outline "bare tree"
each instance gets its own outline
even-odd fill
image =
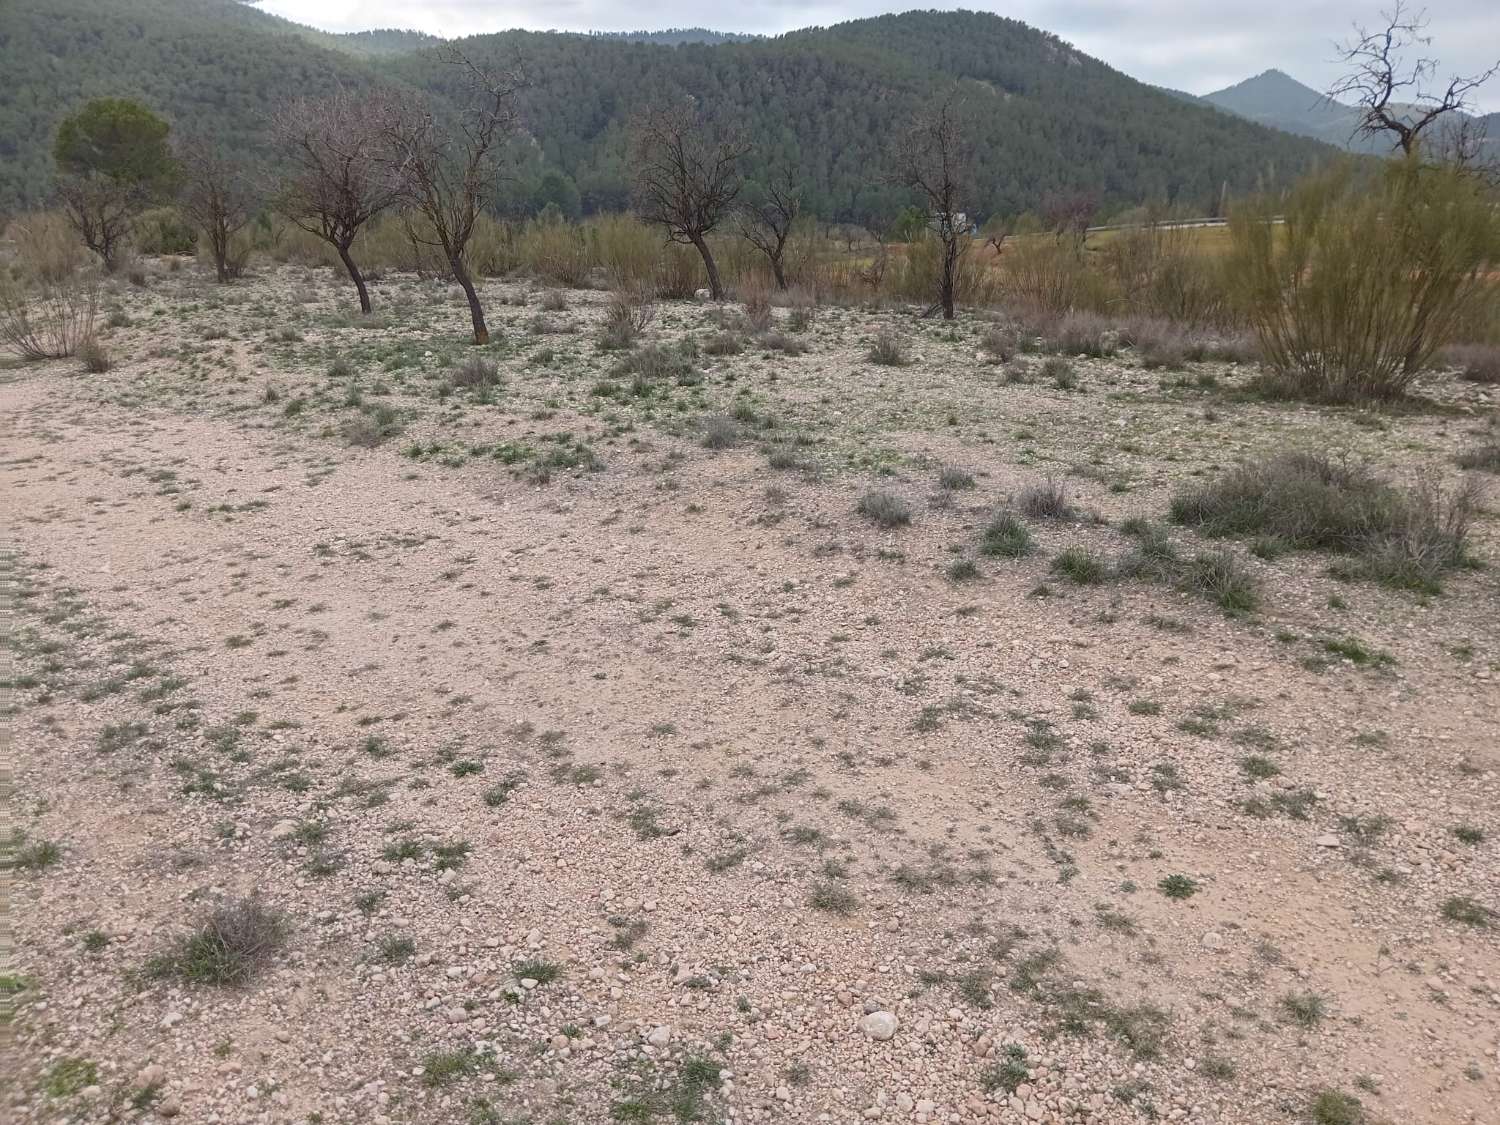
[[[1081,250],[1086,239],[1089,223],[1098,209],[1098,201],[1094,193],[1081,191],[1053,195],[1047,198],[1042,205],[1042,217],[1057,242],[1072,241],[1075,250]]]
[[[1457,114],[1462,118],[1471,107],[1471,95],[1500,70],[1500,60],[1482,73],[1468,76],[1452,75],[1445,84],[1432,85],[1439,69],[1437,59],[1421,56],[1409,62],[1406,55],[1413,47],[1419,51],[1431,44],[1431,37],[1424,34],[1428,21],[1425,10],[1412,13],[1402,0],[1397,0],[1393,8],[1382,13],[1383,26],[1371,31],[1357,24],[1354,37],[1340,47],[1340,59],[1351,71],[1327,90],[1330,99],[1351,99],[1360,115],[1352,135],[1370,137],[1392,134],[1393,146],[1409,157],[1418,149],[1423,133],[1449,115]],[[1450,136],[1458,141],[1458,163],[1466,159],[1465,149],[1471,144],[1472,132],[1462,127]]]
[[[670,240],[696,247],[707,270],[711,298],[716,301],[724,299],[724,289],[707,239],[733,203],[741,187],[737,164],[750,150],[749,144],[732,132],[716,132],[691,105],[684,103],[675,106],[655,108],[638,117],[633,126],[632,158],[636,171],[635,195],[637,208],[643,220],[665,226]]]
[[[135,215],[144,204],[144,195],[130,184],[97,172],[59,176],[56,185],[56,192],[68,220],[86,246],[100,257],[107,272],[113,273],[119,266],[121,253],[131,232]]]
[[[499,171],[495,167],[499,147],[514,133],[518,121],[514,97],[525,83],[519,66],[497,73],[476,65],[455,47],[444,50],[445,61],[462,69],[470,92],[457,127],[451,129],[436,119],[428,103],[416,97],[395,96],[385,101],[381,115],[386,152],[403,201],[426,220],[426,225],[407,224],[408,237],[440,250],[454,278],[464,290],[471,316],[475,345],[490,342],[483,309],[464,254]]]
[[[333,246],[358,290],[361,312],[370,313],[371,305],[366,283],[349,250],[361,227],[394,203],[400,193],[378,151],[382,136],[372,102],[343,88],[326,99],[296,99],[284,106],[273,122],[274,133],[287,171],[280,182],[276,206],[295,225]]]
[[[179,148],[178,159],[182,170],[179,206],[207,240],[214,262],[217,281],[222,284],[240,275],[244,265],[244,254],[234,255],[231,245],[235,235],[247,225],[253,216],[258,201],[248,169],[237,161],[227,156],[222,148],[207,139],[194,137]]]
[[[972,152],[962,117],[963,107],[955,88],[925,111],[918,112],[900,138],[895,149],[894,181],[920,194],[929,214],[928,224],[943,246],[938,302],[927,312],[927,316],[941,307],[944,319],[954,319],[958,272],[961,260],[969,248],[969,223],[962,206],[969,189]]]
[[[737,215],[737,223],[742,236],[768,258],[777,288],[784,291],[787,287],[783,259],[787,241],[801,208],[801,192],[789,165],[777,164],[769,170],[758,201],[741,207]]]

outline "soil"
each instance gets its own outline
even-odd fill
[[[1341,452],[1405,483],[1428,473],[1455,487],[1454,454],[1495,436],[1498,392],[1436,373],[1400,411],[1337,410],[1255,400],[1244,365],[1148,372],[1128,355],[1072,359],[1080,390],[1011,380],[979,351],[986,320],[919,321],[906,309],[817,308],[798,355],[760,347],[694,360],[694,374],[636,377],[594,344],[608,295],[570,291],[548,312],[534,283],[490,280],[483,289],[496,343],[470,349],[458,290],[404,276],[380,279],[368,321],[335,275],[282,266],[230,287],[157,262],[146,284],[109,292],[111,371],[84,376],[72,360],[12,367],[0,375],[9,616],[12,856],[5,1115],[18,1122],[184,1119],[192,1122],[1025,1121],[1336,1122],[1500,1122],[1500,916],[1500,776],[1500,585],[1494,565],[1453,573],[1436,596],[1332,578],[1327,554],[1258,558],[1229,542],[1262,590],[1258,611],[1232,616],[1198,594],[1144,581],[1074,585],[1049,565],[1064,546],[1123,554],[1125,518],[1164,519],[1172,492],[1248,458],[1294,448]],[[250,895],[282,918],[279,943],[233,985],[161,971],[161,957],[220,905]],[[1065,483],[1079,518],[1028,521],[1038,549],[1023,559],[990,558],[977,549],[991,513],[1047,477]],[[645,341],[669,349],[733,326],[738,311],[663,302]],[[855,511],[870,489],[906,500],[911,523],[882,529]],[[878,368],[866,355],[882,328],[908,341],[912,363]],[[1494,493],[1471,533],[1477,559],[1500,560]],[[494,387],[451,387],[452,372],[477,356],[497,364]],[[971,473],[973,488],[939,488],[945,465]],[[1183,552],[1226,547],[1173,527]]]

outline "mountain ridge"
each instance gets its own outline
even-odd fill
[[[510,31],[454,40],[479,61],[504,63],[521,51],[537,78],[520,105],[532,136],[516,148],[516,180],[497,192],[496,208],[523,215],[550,201],[567,212],[620,210],[629,204],[624,125],[631,113],[660,98],[688,97],[741,127],[757,147],[749,172],[773,158],[790,160],[804,172],[808,209],[829,219],[882,223],[911,199],[881,179],[889,139],[909,112],[958,81],[975,105],[976,215],[1035,208],[1053,194],[1092,193],[1109,209],[1152,199],[1198,209],[1214,207],[1224,194],[1282,181],[1329,155],[1323,145],[1277,133],[1140,83],[1049,33],[985,13],[914,11],[760,38],[667,44],[619,36]],[[0,68],[13,78],[0,88],[0,209],[41,205],[47,196],[51,134],[61,116],[92,96],[137,96],[181,127],[196,125],[245,153],[267,157],[267,117],[284,96],[392,86],[422,90],[451,111],[461,92],[457,77],[432,49],[399,32],[325,46],[326,33],[300,27],[234,0],[10,0],[0,20]]]

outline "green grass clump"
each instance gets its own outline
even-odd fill
[[[1402,489],[1363,469],[1315,453],[1294,452],[1274,455],[1238,466],[1213,483],[1185,487],[1172,497],[1170,515],[1174,522],[1199,529],[1204,535],[1272,538],[1293,549],[1320,550],[1358,556],[1355,574],[1401,588],[1436,592],[1442,573],[1467,563],[1468,532],[1479,503],[1478,489],[1468,484],[1449,492],[1430,480]]]
[[[178,940],[171,949],[148,962],[147,976],[176,978],[188,983],[227,986],[243,985],[271,958],[284,942],[287,927],[282,916],[253,897],[229,900],[209,912],[194,931]]]
[[[985,528],[980,543],[981,552],[990,557],[1020,558],[1029,554],[1033,548],[1032,538],[1026,525],[1013,513],[1007,510],[1001,510],[995,514]]]
[[[1108,576],[1108,567],[1099,556],[1080,546],[1070,546],[1059,553],[1054,559],[1051,565],[1051,570],[1079,585],[1095,585],[1103,583]]]
[[[1199,889],[1199,883],[1187,876],[1179,874],[1174,874],[1165,877],[1159,881],[1158,887],[1162,894],[1172,900],[1184,900],[1193,896]]]

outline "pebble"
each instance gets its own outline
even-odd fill
[[[899,1026],[899,1018],[894,1014],[887,1011],[875,1011],[863,1017],[859,1024],[860,1030],[873,1041],[887,1041],[894,1037]]]
[[[658,1025],[647,1036],[647,1044],[657,1048],[664,1048],[670,1043],[673,1033],[673,1028],[669,1025]]]

